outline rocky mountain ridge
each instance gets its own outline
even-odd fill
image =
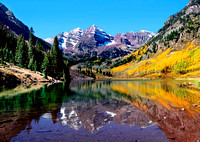
[[[68,55],[80,57],[93,57],[114,58],[124,56],[131,53],[134,49],[139,47],[155,35],[154,33],[142,30],[142,31],[136,33],[132,32],[123,34],[125,33],[116,34],[114,37],[109,34],[108,34],[100,28],[95,25],[92,25],[84,31],[82,29],[78,28],[75,29],[69,32],[70,33],[64,32],[57,35],[59,42],[60,47],[66,55]],[[53,43],[53,39],[54,37],[50,38],[44,40],[51,44]]]
[[[0,26],[5,28],[9,31],[13,33],[17,36],[21,35],[21,33],[24,37],[26,41],[27,40],[29,39],[29,34],[30,32],[28,26],[27,26],[22,22],[18,19],[16,18],[12,11],[9,10],[4,4],[0,3]],[[47,50],[49,50],[51,45],[43,40],[41,38],[44,48]],[[41,39],[39,38],[34,36],[34,41],[36,42],[37,39]]]
[[[13,12],[10,11],[6,6],[1,3],[0,4],[0,18],[1,24],[2,24],[8,28],[9,29],[13,31],[16,35],[22,34],[25,36],[23,37],[28,37],[29,35],[29,28],[14,16]]]

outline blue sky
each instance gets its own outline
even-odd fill
[[[15,15],[19,19],[25,24],[30,27],[33,27],[36,35],[44,39],[50,37],[54,36],[61,32],[67,32],[78,27],[82,28],[84,30],[88,27],[94,24],[98,26],[108,33],[114,36],[117,33],[123,33],[132,31],[136,32],[142,30],[146,30],[151,31],[156,33],[163,25],[169,16],[176,13],[182,9],[186,6],[189,0],[128,0],[1,0],[1,2],[7,6]]]

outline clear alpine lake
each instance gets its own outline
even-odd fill
[[[113,141],[134,142],[156,142],[179,141],[198,141],[200,137],[200,89],[189,87],[181,87],[177,81],[166,81],[85,81],[83,82],[79,81],[68,84],[65,83],[49,85],[40,84],[42,85],[21,86],[11,89],[5,89],[0,91],[0,141],[5,141],[21,142],[32,141],[36,142],[41,141],[62,141],[73,142],[98,141],[109,142]]]

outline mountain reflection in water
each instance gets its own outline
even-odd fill
[[[0,92],[0,141],[124,141],[150,141],[154,142],[161,141],[196,141],[200,139],[200,110],[198,106],[200,99],[200,90],[192,88],[182,88],[174,81],[102,81],[92,82],[73,82],[69,85],[64,83],[51,85],[28,87],[28,92],[26,91],[27,87],[23,87],[21,94],[16,95],[16,89],[8,95],[8,93]]]

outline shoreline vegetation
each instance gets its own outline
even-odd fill
[[[13,65],[15,64],[5,62],[5,64],[4,65],[0,65],[0,84],[2,87],[6,86],[11,87],[21,85],[35,84],[39,84],[44,83],[42,84],[55,83],[59,83],[63,82],[61,80],[57,80],[49,76],[48,75],[45,79],[45,75],[42,73],[38,71],[32,71],[28,69],[21,68],[17,66]],[[199,86],[200,82],[200,78],[174,78],[160,77],[162,78],[156,77],[158,78],[152,77],[137,77],[133,78],[119,77],[110,77],[104,76],[102,75],[95,79],[92,78],[81,74],[73,70],[70,70],[70,73],[72,77],[72,80],[79,81],[114,81],[123,80],[132,81],[141,80],[148,81],[167,80],[176,80],[181,82],[180,85],[182,84],[185,86],[189,86],[193,85],[195,86]]]

